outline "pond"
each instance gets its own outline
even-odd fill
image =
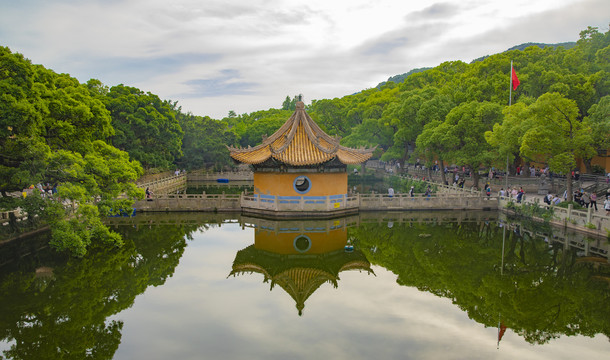
[[[503,218],[494,212],[368,213],[324,221],[275,221],[228,214],[176,214],[146,215],[112,220],[114,229],[124,235],[125,245],[117,249],[94,249],[83,260],[60,256],[47,248],[45,234],[0,246],[0,359],[360,359],[544,359],[605,359],[610,352],[610,271],[607,240],[591,239],[542,226]]]

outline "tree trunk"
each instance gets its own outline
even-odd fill
[[[572,181],[572,177],[571,173],[568,173],[566,177],[566,185],[567,197],[567,201],[573,201],[573,190],[572,192],[573,186]]]
[[[477,171],[471,170],[471,172],[473,179],[473,187],[478,190],[479,188],[478,183],[479,185],[479,174],[477,169]]]
[[[588,174],[592,174],[592,169],[591,160],[593,159],[583,159],[583,163],[585,166],[587,175]]]
[[[400,161],[402,162],[402,171],[405,172],[406,168],[405,169],[406,164],[406,160],[408,155],[409,144],[408,141],[405,145],[404,153]]]
[[[446,176],[444,170],[444,161],[441,159],[439,160],[441,176],[441,181],[443,185],[447,185],[448,184],[446,180]]]

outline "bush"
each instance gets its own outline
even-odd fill
[[[407,178],[403,178],[398,176],[389,176],[389,185],[399,192],[404,193],[408,193],[413,185],[415,193],[424,193],[429,185],[433,194],[435,192],[439,189],[436,185],[428,183],[424,181]]]
[[[569,204],[571,204],[573,205],[573,209],[577,210],[581,210],[584,209],[579,203],[572,201],[570,202],[562,202],[557,205],[556,206],[556,207],[565,208],[567,209]]]
[[[595,164],[596,165],[592,165],[591,170],[593,174],[600,175],[605,175],[605,170],[602,166]]]

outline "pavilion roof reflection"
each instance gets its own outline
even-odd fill
[[[340,279],[339,274],[344,271],[353,270],[364,271],[368,274],[374,274],[370,263],[361,251],[348,247],[347,226],[349,219],[293,221],[276,221],[249,219],[255,228],[255,243],[237,252],[230,276],[257,273],[263,274],[265,283],[270,283],[271,291],[277,284],[295,300],[299,315],[302,315],[306,300],[325,283],[330,283],[336,289]]]

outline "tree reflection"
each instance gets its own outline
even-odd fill
[[[193,225],[185,226],[165,226],[137,229],[126,227],[117,228],[125,237],[125,245],[120,248],[104,249],[100,248],[92,249],[89,255],[81,259],[61,257],[43,250],[12,265],[13,271],[0,278],[0,338],[11,344],[11,348],[3,352],[7,359],[112,359],[121,341],[122,320],[107,320],[112,315],[132,306],[136,296],[144,292],[148,286],[162,285],[173,273],[184,251],[189,234],[197,228]]]
[[[383,224],[364,225],[350,230],[350,235],[359,239],[359,247],[365,251],[371,263],[383,266],[398,275],[397,282],[402,285],[412,286],[439,296],[449,298],[471,318],[489,327],[497,327],[499,314],[503,324],[526,339],[530,343],[541,344],[562,335],[578,335],[593,336],[600,333],[610,337],[610,289],[608,285],[610,270],[607,259],[578,256],[577,250],[554,241],[553,230],[547,227],[537,232],[524,231],[521,224],[511,224],[508,229],[497,223],[484,221],[476,223],[459,223],[432,224],[412,223],[394,224],[391,229]],[[504,260],[502,254],[503,236],[505,236]]]

